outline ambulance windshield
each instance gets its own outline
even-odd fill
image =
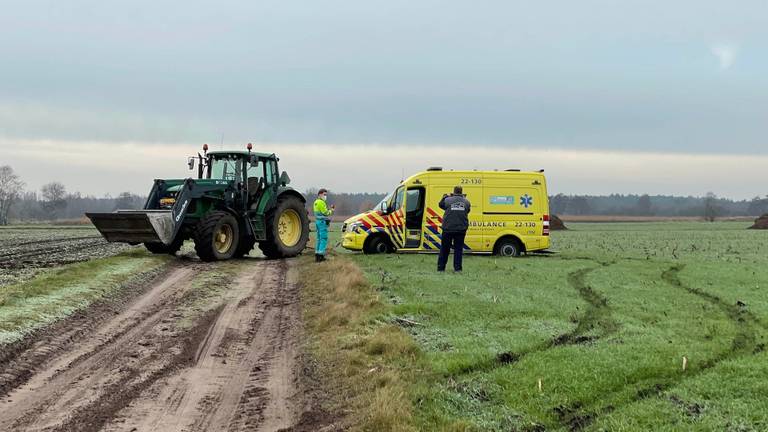
[[[385,210],[388,206],[390,199],[391,201],[392,194],[390,193],[383,198],[372,210],[374,211],[381,210]]]

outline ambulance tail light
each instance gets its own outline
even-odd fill
[[[550,215],[546,214],[542,216],[543,226],[542,235],[545,236],[549,236],[550,234]]]

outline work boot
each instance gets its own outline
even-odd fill
[[[315,262],[320,262],[322,261],[321,257],[323,257],[319,254],[315,254]]]
[[[321,262],[326,261],[326,259],[325,255],[321,254],[319,256],[319,261]]]

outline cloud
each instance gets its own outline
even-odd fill
[[[719,65],[721,70],[726,70],[730,68],[734,63],[736,58],[739,51],[739,47],[735,44],[723,43],[716,43],[711,46],[710,49],[713,55],[718,59]]]

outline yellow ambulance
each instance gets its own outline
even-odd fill
[[[464,194],[471,204],[468,229],[465,241],[465,253],[492,253],[504,256],[517,256],[522,253],[545,250],[550,246],[549,227],[549,211],[546,181],[543,171],[525,172],[518,170],[494,171],[445,171],[440,168],[429,168],[406,179],[374,209],[348,219],[343,223],[342,246],[348,249],[367,253],[402,252],[435,252],[440,249],[443,211],[438,204],[443,195],[452,193],[454,186],[462,186]]]

